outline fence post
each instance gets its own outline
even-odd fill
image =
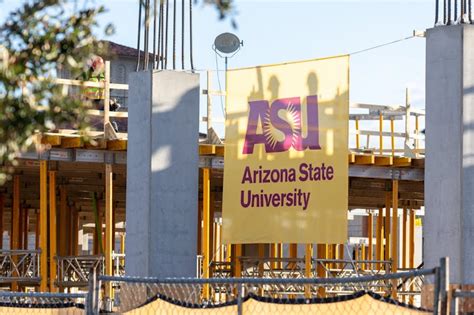
[[[449,312],[449,305],[448,301],[449,295],[449,257],[444,257],[440,259],[440,314],[443,315],[447,315]]]
[[[453,291],[452,295],[451,304],[450,313],[451,315],[455,315],[459,314],[459,305],[457,295],[457,293],[461,290],[457,289]]]
[[[92,267],[91,268],[89,273],[88,286],[88,291],[86,299],[86,314],[90,315],[94,314],[94,311],[96,308],[94,304],[96,300],[95,297],[95,293],[96,293],[95,289],[96,285],[95,280],[96,282],[96,269]]]
[[[240,284],[238,284],[237,289],[237,313],[238,315],[242,315],[243,313],[242,306],[243,298],[242,300],[243,294],[243,288],[244,284],[242,283]]]

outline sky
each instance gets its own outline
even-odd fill
[[[229,62],[229,68],[252,66],[351,53],[381,44],[411,36],[414,30],[424,30],[433,26],[434,16],[434,0],[401,0],[397,1],[379,0],[350,0],[342,1],[302,0],[298,1],[266,0],[237,0],[235,19],[239,28],[233,29],[229,20],[219,20],[216,9],[200,0],[194,6],[193,14],[194,62],[197,69],[216,69],[216,56],[212,48],[214,37],[223,32],[234,32],[244,43],[242,48]],[[424,108],[425,38],[414,38],[351,56],[350,102],[386,104],[405,104],[405,88],[410,88],[412,103],[415,107]],[[104,5],[109,11],[101,16],[99,21],[102,27],[111,21],[114,25],[116,33],[107,39],[132,47],[136,46],[138,10],[138,0],[89,0],[88,2]],[[23,1],[3,0],[0,4],[0,24],[9,12]],[[214,101],[218,106],[215,115],[222,117],[219,98]],[[224,68],[224,61],[217,57],[219,71]],[[220,134],[223,128],[216,126]]]

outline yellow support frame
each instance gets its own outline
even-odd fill
[[[311,244],[306,244],[305,251],[305,277],[308,278],[312,278],[312,263],[313,249],[313,245]],[[311,298],[311,287],[309,284],[305,286],[305,297],[307,298]]]
[[[202,235],[203,245],[203,278],[209,278],[210,274],[209,266],[211,257],[210,256],[211,251],[210,244],[210,179],[210,168],[202,168],[202,191],[203,195],[202,199],[203,213],[203,231]],[[208,301],[210,297],[210,289],[208,284],[205,284],[203,288],[203,298]]]
[[[13,177],[13,197],[11,225],[11,249],[16,250],[20,249],[20,239],[21,235],[20,226],[20,178],[18,174]],[[18,291],[18,285],[16,281],[13,281],[11,287],[12,291]],[[12,274],[15,276],[20,276],[15,272]],[[16,256],[13,260],[16,261]]]
[[[383,208],[378,208],[378,213],[376,225],[376,260],[381,261],[379,260],[383,260],[383,218],[384,220],[383,213]],[[377,270],[381,270],[381,264],[377,262]]]
[[[390,234],[391,230],[390,226],[391,212],[391,192],[386,192],[385,209],[385,218],[384,233],[385,241],[384,256],[384,260],[390,260],[391,258],[390,253],[391,255],[390,248],[391,243],[390,240]],[[391,270],[386,270],[387,273]]]
[[[368,260],[372,260],[373,258],[373,216],[372,212],[369,212],[368,217],[367,223],[368,235],[368,251],[367,249]],[[372,264],[369,264],[367,267],[370,269],[374,268],[373,267]]]
[[[398,270],[398,185],[398,180],[393,180],[392,183],[392,224],[391,231],[392,229],[391,242],[392,240],[391,246],[392,268],[392,273],[396,273]],[[397,298],[397,284],[396,280],[392,280],[392,298]]]
[[[42,160],[40,163],[40,197],[39,230],[40,240],[39,245],[41,250],[40,259],[40,273],[41,277],[40,286],[40,292],[47,292],[48,270],[48,266],[47,257],[48,250],[47,246],[48,242],[48,234],[47,230],[48,224],[47,220],[48,216],[48,211],[47,207],[48,203],[47,186],[47,171],[48,167],[47,162]]]
[[[112,255],[114,239],[113,230],[113,173],[112,164],[105,164],[105,256],[105,274],[109,276],[113,276],[113,264]],[[112,285],[109,281],[105,286],[105,295],[113,301],[113,296]]]
[[[49,246],[50,244],[49,252],[49,256],[50,280],[49,282],[50,292],[57,292],[57,289],[54,283],[56,279],[57,269],[56,257],[57,255],[57,235],[56,230],[57,226],[56,221],[56,171],[49,171]]]

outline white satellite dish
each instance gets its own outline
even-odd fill
[[[214,43],[214,49],[224,54],[232,54],[238,51],[243,44],[238,37],[234,34],[226,32],[219,35],[215,38]]]

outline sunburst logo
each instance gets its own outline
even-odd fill
[[[319,132],[318,105],[317,96],[308,96],[306,99],[306,117],[305,126],[308,134],[303,139],[302,132],[303,120],[301,114],[301,99],[297,97],[278,99],[272,102],[270,107],[269,102],[264,100],[254,101],[249,102],[249,112],[247,130],[244,143],[243,154],[253,154],[254,147],[258,144],[264,144],[266,153],[284,152],[292,148],[297,151],[312,150],[320,150],[319,137]]]
[[[300,111],[296,109],[296,108],[291,102],[286,110],[281,110],[276,114],[288,123],[291,129],[292,136],[291,141],[292,146],[295,146],[297,143],[301,129],[301,124]],[[263,132],[265,136],[267,143],[274,149],[278,143],[285,140],[285,135],[278,127],[282,126],[273,126],[270,114],[270,110],[268,110],[263,120]]]

